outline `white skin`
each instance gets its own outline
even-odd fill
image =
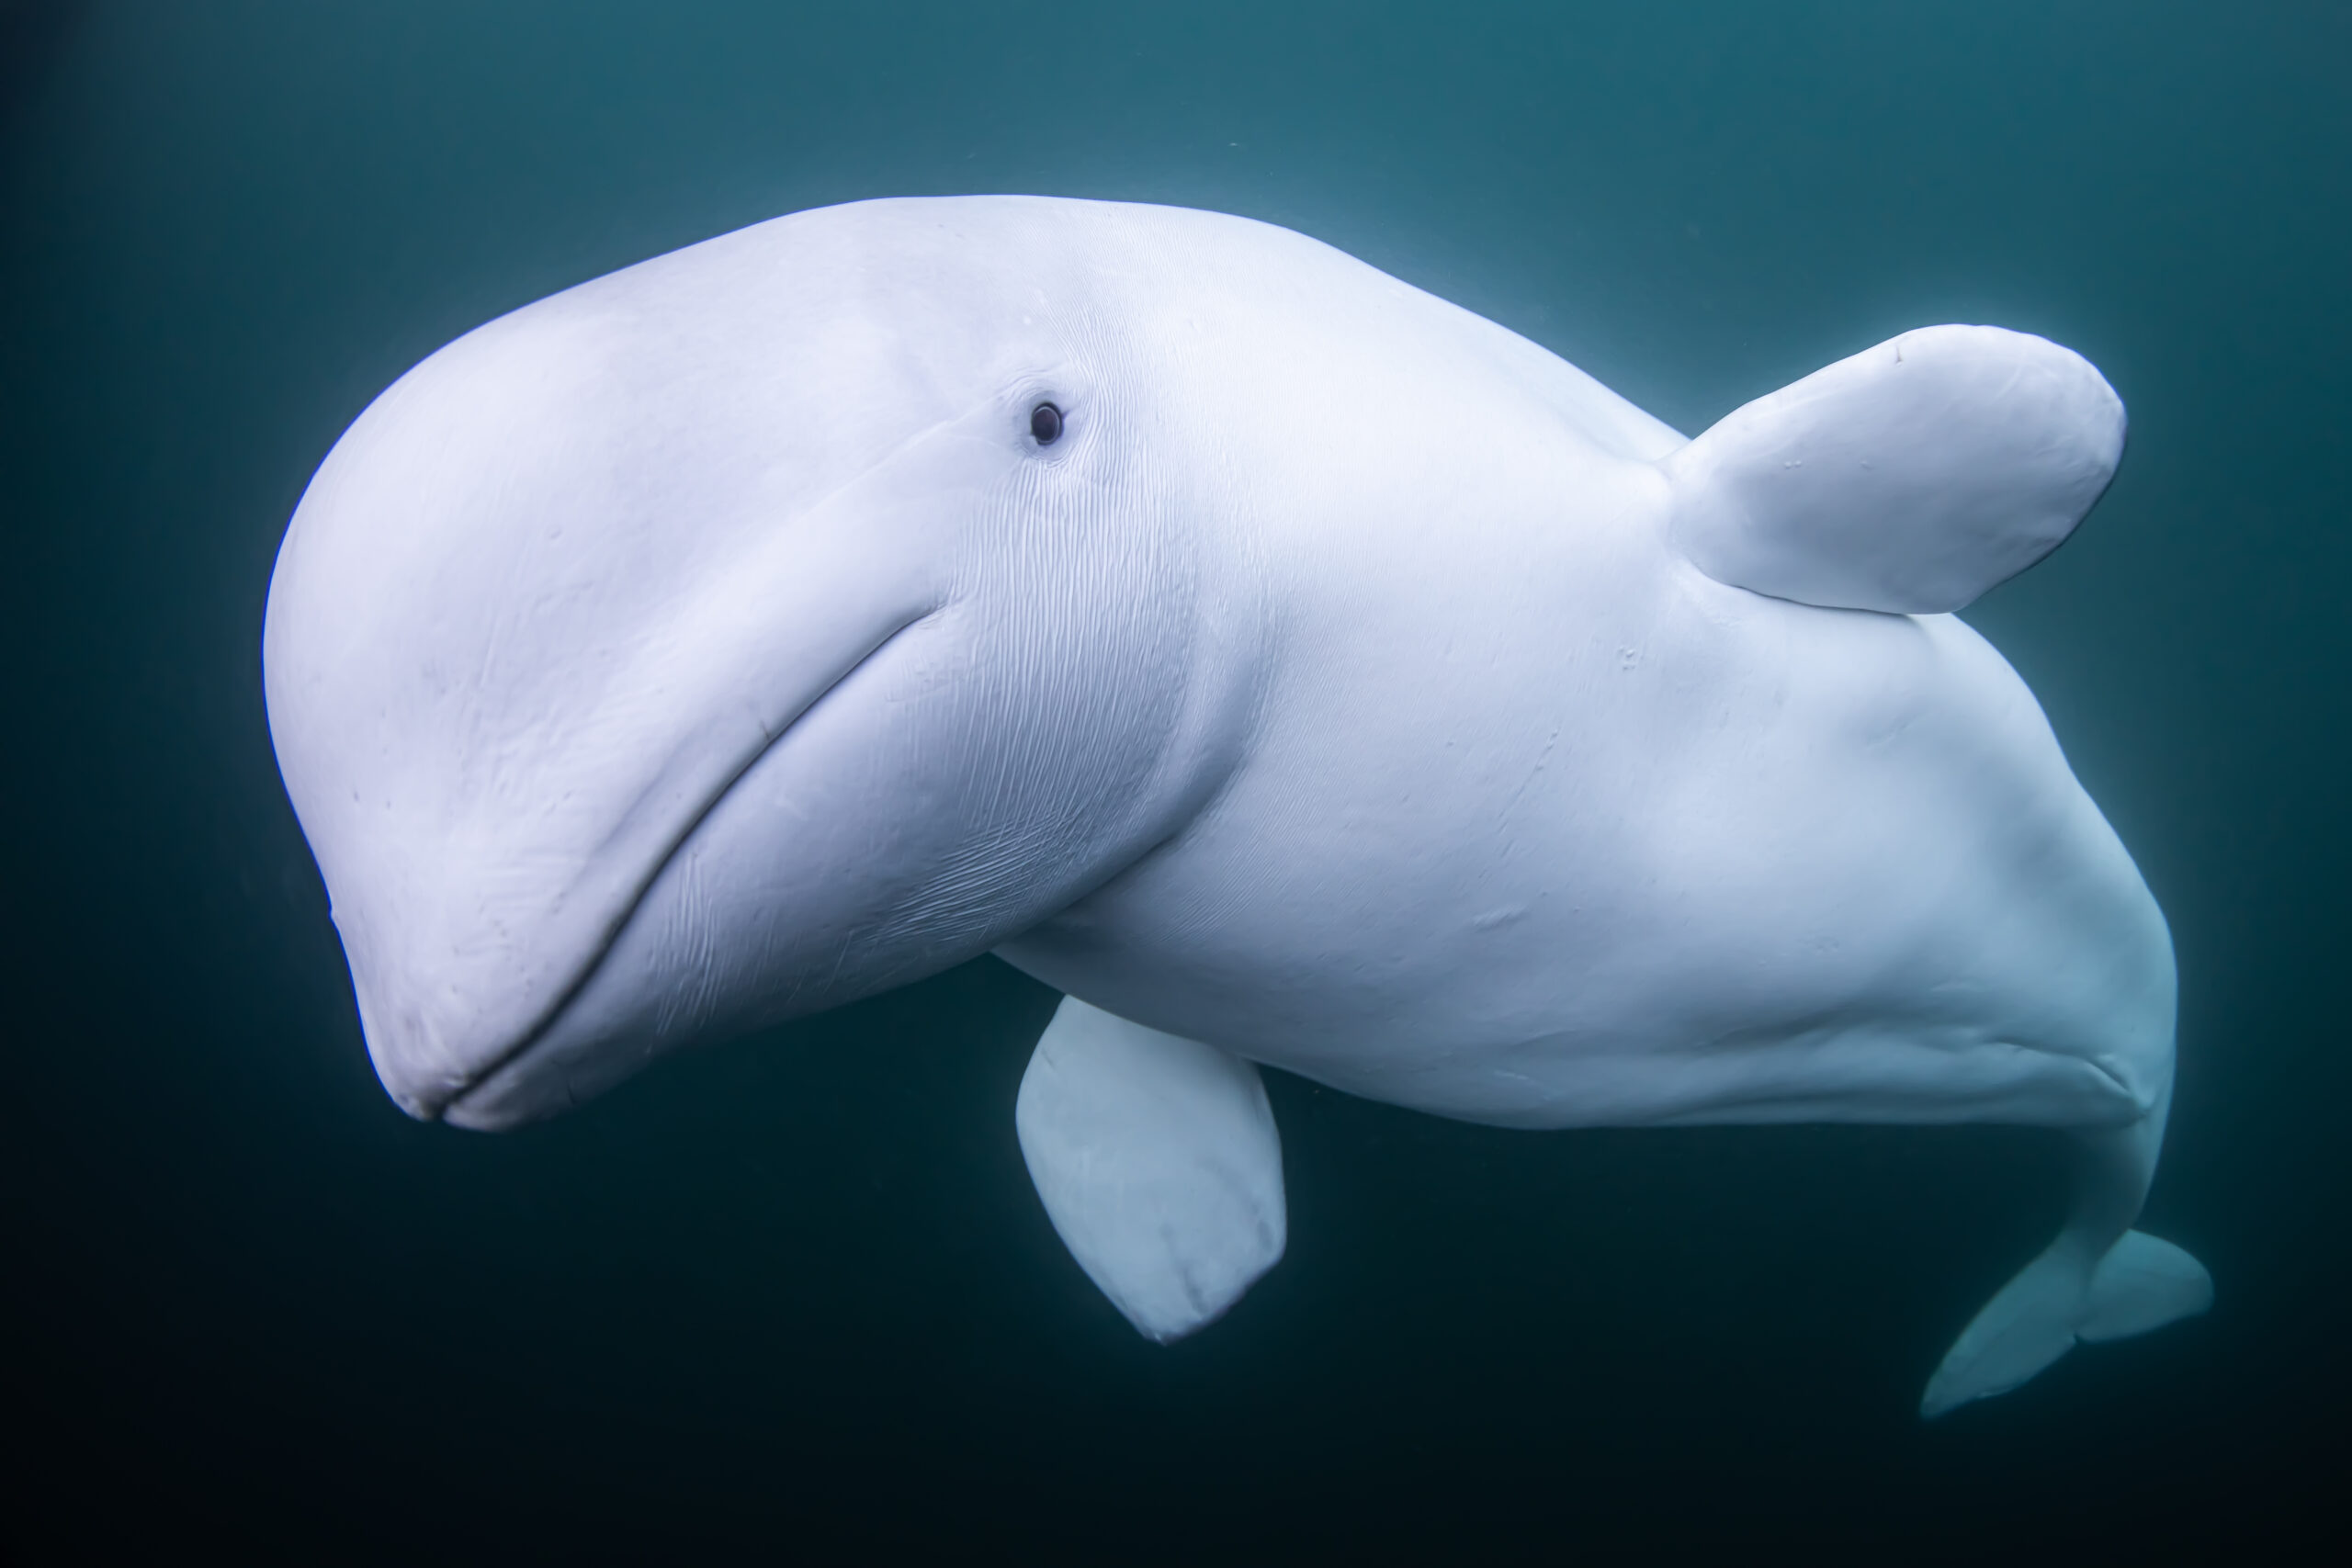
[[[998,197],[867,203],[781,219],[598,280],[481,328],[416,368],[355,423],[306,494],[278,562],[265,645],[272,726],[288,786],[329,883],[379,1072],[412,1112],[493,1128],[560,1111],[675,1047],[842,1003],[989,952],[1121,1019],[1400,1106],[1525,1127],[1810,1121],[2030,1123],[2080,1131],[2086,1154],[2065,1288],[2077,1293],[2139,1208],[2170,1094],[2175,976],[2164,919],[2014,671],[1952,616],[1815,607],[1720,582],[1694,566],[1670,527],[1679,435],[1528,342],[1290,231],[1182,209]],[[2030,1376],[2041,1346],[1962,1376],[1933,1409]],[[1050,445],[1032,434],[1041,402],[1065,418]]]

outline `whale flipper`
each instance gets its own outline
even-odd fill
[[[2129,1231],[2087,1269],[2079,1253],[2054,1247],[2024,1269],[1973,1320],[1931,1379],[1920,1409],[1929,1418],[1978,1398],[2007,1392],[2041,1371],[2078,1342],[2092,1343],[2136,1335],[2205,1311],[2212,1303],[2212,1280],[2204,1267],[2178,1247],[2142,1232]]]
[[[1014,1119],[1023,1156],[1049,1219],[1083,1270],[1140,1333],[1162,1344],[1186,1336],[1219,1317],[1283,1255],[1287,1235],[1279,1136],[1256,1066],[1218,1049],[1131,1023],[1072,998],[1064,999],[1035,1049],[1019,1090]]]
[[[1782,599],[1829,607],[1919,614],[1955,611],[2055,549],[2103,493],[2120,457],[2126,431],[2123,405],[2099,372],[2076,354],[2037,336],[1984,326],[1943,325],[1911,332],[1828,367],[1736,410],[1662,462],[1672,486],[1672,536],[1690,560],[1716,581]]]
[[[2093,1273],[2088,1310],[2075,1333],[2082,1342],[2094,1343],[2132,1337],[2209,1310],[2214,1297],[2211,1278],[2205,1267],[2179,1247],[2143,1232],[2130,1231],[2112,1247]]]
[[[1922,1416],[1936,1417],[1967,1402],[2013,1390],[2062,1357],[2078,1342],[2098,1342],[2136,1335],[2207,1310],[2214,1291],[2208,1271],[2184,1249],[2145,1233],[2121,1228],[2135,1216],[2153,1168],[2164,1122],[2162,1109],[2133,1127],[2076,1135],[2079,1152],[2073,1214],[2056,1240],[2005,1287],[1966,1326],[1930,1380],[1920,1404]]]

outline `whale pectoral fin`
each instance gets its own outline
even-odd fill
[[[1024,1159],[1051,1222],[1082,1269],[1139,1332],[1162,1344],[1188,1335],[1219,1317],[1283,1255],[1287,1234],[1279,1137],[1256,1067],[1217,1048],[1147,1029],[1067,997],[1036,1047],[1017,1095],[1016,1127]]]
[[[2211,1279],[2204,1267],[2180,1247],[2139,1231],[2120,1229],[2135,1213],[2153,1169],[2154,1145],[2164,1122],[2161,1113],[2136,1127],[2081,1136],[2084,1157],[2077,1173],[2075,1213],[2058,1238],[2005,1287],[1964,1329],[1928,1382],[1920,1413],[1930,1419],[1968,1402],[2013,1390],[2064,1356],[2076,1342],[2098,1342],[2143,1333],[2207,1310],[2214,1297]]]
[[[2203,1265],[2179,1247],[2143,1232],[2132,1231],[2120,1239],[2101,1259],[2093,1275],[2087,1309],[2076,1329],[2077,1337],[2087,1344],[2136,1336],[2210,1309],[2214,1292],[2211,1275]]]
[[[2207,1269],[2180,1247],[2143,1232],[2130,1231],[2087,1268],[2076,1249],[2053,1246],[2009,1282],[1964,1330],[1932,1377],[1921,1404],[1922,1415],[1932,1418],[1967,1402],[2010,1391],[2054,1362],[2075,1345],[2130,1337],[2202,1312],[2211,1305],[2214,1288]]]
[[[1945,325],[1917,330],[1833,365],[1737,410],[1662,461],[1672,490],[1671,531],[1678,545],[1700,570],[1724,583],[1815,605],[1911,614],[1953,611],[2035,563],[2061,543],[2103,493],[2122,454],[2126,424],[2123,404],[2098,372],[2078,355],[2039,337],[1984,326]]]

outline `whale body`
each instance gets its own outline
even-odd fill
[[[270,725],[285,784],[326,881],[376,1069],[410,1113],[492,1130],[561,1111],[672,1050],[872,995],[990,951],[1067,994],[1022,1083],[1015,1126],[1046,1212],[1084,1270],[1142,1333],[1169,1340],[1213,1321],[1283,1253],[1281,1147],[1259,1065],[1418,1111],[1523,1128],[1812,1122],[2009,1122],[2061,1129],[2076,1153],[2067,1224],[1964,1331],[1928,1385],[1927,1414],[2020,1383],[2077,1342],[2135,1333],[2204,1308],[2211,1284],[2186,1252],[2131,1228],[2154,1173],[2172,1089],[2176,978],[2165,920],[2015,671],[1952,612],[2055,547],[2100,496],[2123,450],[2123,407],[2096,369],[2055,344],[1992,327],[1929,326],[1831,366],[1686,439],[1541,347],[1295,232],[1214,212],[994,196],[865,202],[779,218],[591,281],[478,328],[401,377],[343,435],[303,495],[277,560],[263,644]]]

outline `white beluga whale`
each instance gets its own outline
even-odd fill
[[[2164,918],[2017,674],[1952,612],[2057,546],[2101,494],[2123,449],[2123,407],[2088,363],[2043,339],[1984,326],[1928,326],[1835,364],[1686,439],[1536,344],[1290,231],[1193,209],[1011,197],[874,201],[780,218],[592,281],[480,327],[417,366],[361,414],[318,470],[277,558],[264,639],[268,715],[284,780],[330,891],[370,1054],[390,1093],[413,1115],[498,1129],[563,1111],[672,1050],[868,996],[991,951],[1067,994],[1020,1087],[1017,1135],[1048,1215],[1087,1274],[1143,1334],[1168,1340],[1219,1316],[1284,1250],[1282,1155],[1260,1065],[1405,1108],[1521,1129],[1819,1122],[2021,1123],[2063,1131],[2076,1152],[2065,1226],[1962,1333],[1926,1390],[1928,1414],[2018,1385],[2077,1343],[2136,1333],[2204,1308],[2211,1282],[2179,1248],[2132,1229],[2154,1169],[2173,1084],[2175,968]]]

